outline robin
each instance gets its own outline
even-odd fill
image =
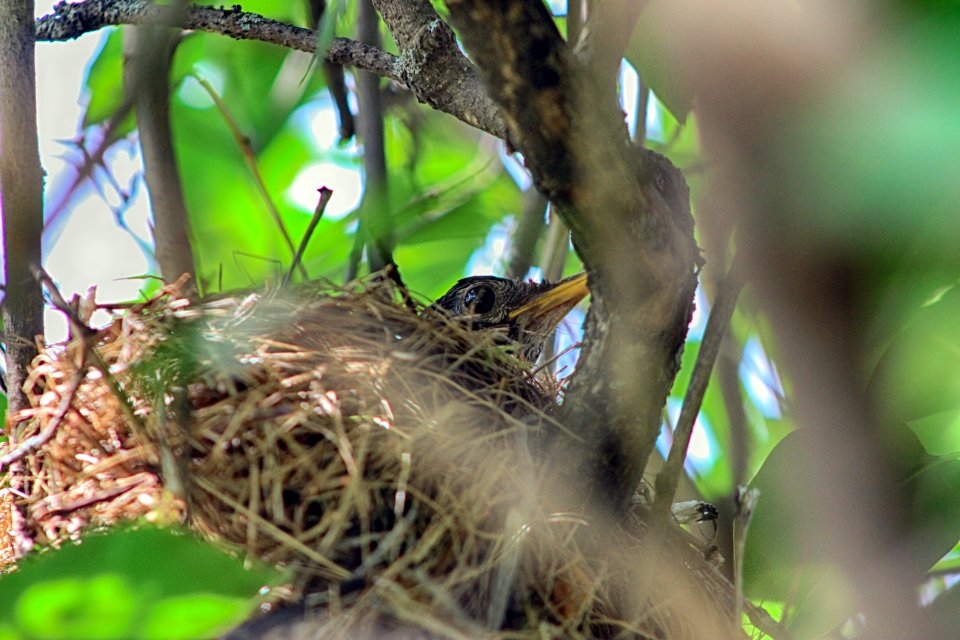
[[[522,359],[535,363],[552,332],[563,317],[588,294],[586,272],[555,282],[537,282],[488,276],[475,276],[462,279],[432,305],[431,309],[468,323],[471,328],[481,330],[502,330],[507,337],[518,345],[517,355]]]

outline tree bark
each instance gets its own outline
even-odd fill
[[[136,110],[141,151],[153,218],[153,231],[156,259],[165,282],[173,282],[186,272],[191,275],[193,288],[197,285],[194,259],[190,237],[190,225],[173,144],[169,110],[170,91],[169,78],[172,55],[180,34],[165,28],[152,26],[142,26],[129,29],[124,35],[128,40],[126,44],[125,79],[126,88],[133,100]]]
[[[580,60],[568,50],[542,2],[530,0],[448,0],[451,18],[463,42],[477,64],[506,125],[508,141],[521,152],[538,188],[553,202],[573,233],[574,243],[589,272],[592,297],[581,358],[566,395],[562,418],[567,426],[576,430],[590,451],[576,468],[592,481],[591,497],[601,499],[612,511],[621,513],[637,484],[660,429],[660,414],[676,373],[690,315],[699,256],[693,236],[687,189],[680,173],[665,158],[631,145],[610,78],[595,78],[596,60]]]
[[[475,70],[459,50],[452,32],[437,16],[429,2],[417,0],[402,12],[429,11],[436,18],[416,21],[417,28],[403,44],[403,56],[399,57],[346,38],[334,38],[325,53],[326,59],[337,64],[348,65],[392,79],[407,86],[420,100],[496,137],[504,137],[504,127],[495,106],[487,96]],[[252,39],[311,53],[316,52],[317,36],[315,31],[287,24],[233,8],[228,9],[191,5],[182,10],[141,0],[87,0],[77,3],[63,2],[55,6],[53,13],[36,20],[37,40],[50,41],[68,40],[106,26],[128,24],[138,25],[153,24],[220,34],[238,39]],[[381,6],[395,3],[379,2],[374,4],[382,14]]]
[[[380,77],[370,72],[357,71],[357,91],[359,107],[359,134],[363,144],[364,192],[361,207],[361,229],[366,233],[358,233],[358,242],[366,243],[367,261],[371,271],[379,271],[393,262],[392,253],[393,243],[388,194],[388,174],[386,165],[383,114],[380,83]],[[358,39],[365,44],[379,48],[380,44],[379,27],[379,18],[370,0],[361,0],[358,9]]]
[[[0,134],[0,207],[3,213],[3,236],[5,296],[3,306],[3,329],[6,352],[6,382],[8,415],[27,407],[28,403],[22,388],[28,367],[36,353],[35,337],[43,333],[43,302],[39,284],[32,274],[32,268],[40,267],[43,220],[43,170],[40,163],[36,111],[35,55],[33,33],[34,2],[30,0],[0,0]]]

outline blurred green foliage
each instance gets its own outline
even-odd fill
[[[806,213],[790,231],[811,236],[827,250],[859,258],[871,268],[869,290],[859,291],[872,332],[865,339],[864,383],[886,409],[877,433],[901,446],[912,531],[928,545],[919,570],[959,571],[960,500],[960,218],[958,214],[960,59],[956,2],[903,1],[909,19],[897,34],[790,119],[770,141],[785,179],[794,181],[796,201],[784,205]],[[252,180],[240,148],[220,112],[191,89],[192,73],[212,82],[252,148],[268,192],[296,245],[313,211],[289,194],[304,167],[319,165],[360,172],[363,147],[351,141],[318,141],[312,124],[320,113],[334,126],[323,75],[311,67],[310,55],[194,32],[183,39],[174,57],[172,123],[201,279],[207,292],[278,281],[292,259]],[[97,537],[40,558],[0,581],[0,638],[43,637],[187,637],[243,617],[255,588],[269,580],[264,573],[244,573],[238,565],[185,536],[142,530]],[[793,544],[796,486],[805,482],[786,471],[812,453],[802,433],[795,433],[789,405],[789,380],[778,379],[776,342],[748,291],[732,321],[729,356],[741,362],[738,386],[747,432],[736,431],[718,384],[710,384],[703,404],[701,428],[709,428],[712,451],[690,471],[703,497],[717,501],[734,492],[730,454],[736,440],[747,449],[746,476],[762,493],[749,534],[745,563],[747,595],[768,602],[791,601],[792,630],[797,638],[815,637],[851,614],[842,575]],[[522,213],[522,192],[503,164],[503,152],[466,125],[417,104],[403,91],[392,91],[385,121],[390,213],[397,245],[393,254],[410,289],[430,299],[468,271],[473,256]],[[687,171],[695,214],[710,173],[701,155],[693,94],[658,50],[656,35],[642,22],[625,56],[652,91],[647,144]],[[122,104],[122,29],[112,29],[87,70],[85,127],[103,126]],[[354,245],[359,211],[321,220],[302,262],[311,276],[342,280]],[[302,4],[276,0],[246,2],[243,9],[306,25]],[[702,338],[692,332],[671,400],[682,400]],[[335,25],[338,36],[355,33],[353,3],[348,3]],[[935,602],[935,609],[956,620],[957,587]],[[771,376],[751,375],[748,354],[771,362]],[[135,124],[130,117],[117,133],[128,135]],[[48,614],[40,615],[37,602],[47,602]],[[568,272],[579,263],[570,250]]]
[[[263,587],[278,581],[279,576],[265,569],[246,570],[241,561],[185,532],[147,527],[136,529],[123,528],[104,533],[86,535],[81,543],[66,543],[62,549],[49,551],[23,561],[16,572],[0,577],[0,639],[84,640],[187,640],[218,635],[248,617],[256,605],[256,594]]]

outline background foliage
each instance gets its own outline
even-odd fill
[[[957,622],[956,577],[960,564],[960,356],[960,291],[958,193],[958,20],[954,3],[902,3],[898,8],[906,26],[829,91],[813,98],[768,141],[796,193],[795,207],[812,215],[796,223],[824,249],[869,265],[869,288],[851,292],[870,329],[861,370],[864,386],[888,408],[877,420],[877,438],[891,443],[903,476],[896,479],[909,500],[903,544],[922,547],[929,579],[919,587],[932,615]],[[303,264],[311,276],[342,281],[356,242],[361,165],[363,142],[337,139],[335,118],[324,81],[307,55],[253,42],[240,42],[194,32],[183,37],[174,57],[172,119],[202,287],[209,292],[276,282],[290,263],[290,254],[254,183],[229,117],[249,143],[271,199],[295,244],[303,235],[312,212],[315,189],[328,183],[335,191],[331,208],[313,235]],[[777,341],[749,288],[736,312],[721,358],[734,387],[715,380],[708,389],[687,465],[696,495],[726,506],[737,484],[753,482],[763,495],[751,526],[745,561],[746,593],[778,612],[787,607],[794,637],[811,638],[848,624],[855,604],[836,599],[838,576],[796,538],[797,488],[808,480],[790,475],[795,461],[816,454],[795,429],[790,382],[779,372]],[[187,538],[154,531],[117,533],[44,557],[0,581],[0,637],[130,637],[134,618],[143,637],[191,637],[245,616],[257,587],[271,580],[265,573],[247,573]],[[489,138],[443,114],[417,104],[400,89],[383,84],[390,106],[384,113],[390,213],[396,238],[395,258],[409,287],[426,298],[435,298],[460,277],[475,271],[502,273],[530,185],[517,159]],[[642,17],[621,76],[623,103],[631,129],[686,171],[695,214],[713,169],[700,147],[695,90],[671,64],[658,35]],[[103,197],[120,222],[137,197],[139,177],[118,188],[108,176],[137,130],[122,101],[122,28],[100,33],[101,45],[86,69],[79,136],[89,148],[109,132],[104,164],[93,176],[101,194],[119,190],[124,198]],[[708,262],[680,374],[665,413],[664,447],[679,409],[725,257],[708,252]],[[243,9],[297,24],[307,24],[301,7],[277,0],[245,2]],[[337,18],[336,34],[350,35],[356,30],[353,3]],[[47,203],[66,202],[50,215],[71,216],[69,192],[48,193]],[[142,622],[161,617],[198,625],[179,629]],[[109,609],[117,628],[87,626]],[[224,106],[219,109],[197,79],[210,83]],[[577,256],[567,247],[566,274],[578,269]],[[78,167],[85,163],[77,146],[67,146]],[[77,610],[74,603],[82,591],[91,610]],[[41,594],[47,608],[43,617],[34,609]],[[143,280],[144,295],[156,289],[156,282]],[[810,509],[829,507],[812,495]],[[563,7],[557,7],[557,21],[565,27]]]

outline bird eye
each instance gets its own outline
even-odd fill
[[[464,304],[470,313],[481,314],[486,314],[493,310],[496,297],[494,290],[490,287],[485,285],[479,285],[468,290],[464,297]]]

